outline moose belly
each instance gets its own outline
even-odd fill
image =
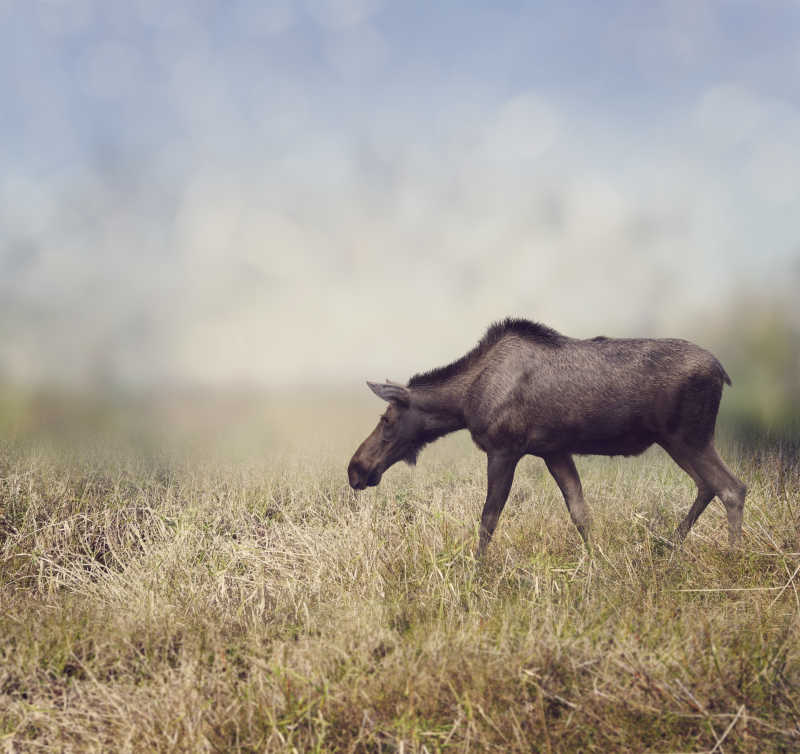
[[[510,401],[501,406],[486,423],[480,415],[468,427],[477,445],[484,451],[503,450],[524,454],[543,455],[557,453],[612,455],[638,455],[657,440],[658,423],[652,408],[631,401],[587,400],[587,396],[574,395],[574,400],[565,400],[563,391],[557,398],[541,400],[524,405]]]
[[[611,455],[631,456],[640,454],[656,441],[657,434],[637,419],[622,422],[616,417],[608,421],[596,421],[590,424],[553,423],[548,425],[530,426],[527,435],[527,452],[539,455],[560,452],[576,454]]]
[[[579,454],[610,455],[616,455],[631,456],[640,454],[656,441],[655,435],[645,431],[641,431],[604,438],[589,438],[585,440],[569,444],[565,449],[572,453]]]

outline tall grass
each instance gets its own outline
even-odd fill
[[[578,459],[594,522],[594,552],[587,556],[554,482],[536,458],[521,462],[512,493],[484,563],[472,558],[485,488],[484,457],[463,437],[445,440],[425,451],[416,470],[399,465],[385,475],[380,487],[355,496],[343,472],[357,434],[369,428],[322,424],[314,448],[276,440],[259,460],[205,455],[61,454],[10,444],[0,451],[0,746],[6,750],[143,751],[717,751],[797,751],[800,746],[800,469],[790,455],[725,451],[732,466],[748,485],[743,548],[727,550],[724,510],[713,502],[679,551],[666,541],[694,497],[689,479],[659,450],[635,459]]]

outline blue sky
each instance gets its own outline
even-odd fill
[[[741,286],[780,287],[796,270],[800,242],[800,2],[425,3],[372,0],[319,0],[267,2],[44,0],[0,4],[0,371],[26,380],[104,377],[138,384],[155,380],[287,382],[391,375],[398,379],[460,355],[493,319],[512,314],[539,319],[572,334],[691,334],[693,323],[722,309]]]

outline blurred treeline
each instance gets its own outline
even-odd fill
[[[34,387],[14,383],[0,376],[0,440],[1,444],[48,440],[61,447],[130,450],[140,453],[227,451],[243,456],[354,445],[373,427],[381,408],[359,380],[336,387],[322,385],[279,389],[192,389],[175,387],[134,392],[104,386],[96,389],[70,389],[55,385]],[[736,308],[674,332],[707,347],[719,357],[734,384],[725,388],[718,423],[719,434],[747,448],[778,444],[794,452],[800,448],[800,319],[792,297],[738,296]]]
[[[725,389],[720,410],[720,429],[731,434],[745,445],[769,443],[788,444],[796,449],[800,441],[800,320],[798,302],[785,297],[766,298],[760,295],[743,294],[738,299],[736,308],[728,312],[715,323],[709,323],[704,329],[709,335],[702,343],[715,352],[732,378],[733,386]]]

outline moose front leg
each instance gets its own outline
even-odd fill
[[[496,453],[489,453],[488,458],[488,483],[486,501],[483,509],[481,518],[479,542],[476,554],[476,559],[482,557],[496,527],[500,515],[506,502],[512,483],[519,457]]]

